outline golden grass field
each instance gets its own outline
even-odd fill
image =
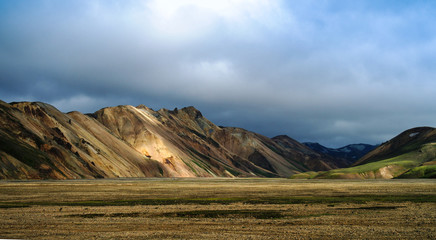
[[[194,178],[196,179],[138,179],[47,181],[0,181],[0,238],[19,239],[276,239],[436,239],[436,180],[312,180]]]

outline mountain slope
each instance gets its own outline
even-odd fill
[[[230,177],[239,176],[286,177],[296,173],[312,170],[327,170],[337,167],[332,163],[327,163],[319,156],[308,156],[305,148],[291,148],[281,145],[269,138],[243,129],[230,127],[226,128],[218,127],[202,116],[200,112],[192,107],[171,111],[164,109],[155,111],[142,105],[137,107],[123,106],[104,108],[92,114],[85,115],[78,112],[62,113],[52,106],[44,103],[36,102],[7,103],[0,101],[0,178],[9,179],[65,179],[88,178],[141,177],[210,177],[215,176]]]
[[[387,142],[383,144],[360,159],[354,164],[355,166],[390,158],[391,158],[414,151],[419,150],[424,144],[436,142],[436,129],[429,127],[417,127],[405,131],[400,134]]]
[[[94,114],[97,120],[107,127],[119,137],[130,144],[137,150],[150,157],[169,164],[168,158],[171,162],[193,164],[216,176],[288,176],[292,174],[309,168],[302,164],[300,158],[294,156],[296,151],[283,148],[272,140],[266,137],[243,129],[230,127],[223,128],[217,126],[202,116],[201,112],[193,107],[170,111],[165,109],[155,111],[142,105],[135,108],[131,106],[121,106],[102,109]],[[331,169],[336,166],[327,166],[321,169]]]
[[[280,135],[271,139],[281,146],[289,150],[291,157],[295,159],[301,159],[302,163],[310,169],[314,171],[319,171],[327,169],[334,169],[341,166],[339,162],[335,159],[323,154],[317,152],[305,145],[285,135]]]
[[[428,127],[419,127],[407,130],[390,140],[384,143],[361,158],[351,168],[335,169],[330,171],[313,174],[309,177],[320,178],[406,178],[429,177],[436,177],[436,129]]]
[[[305,142],[307,143],[302,143],[307,146],[313,150],[321,154],[326,155],[336,160],[337,165],[340,167],[347,167],[353,164],[362,157],[377,147],[376,145],[362,144],[353,144],[347,145],[343,147],[337,148],[328,148],[318,143]]]
[[[106,128],[93,119],[79,113],[64,114],[48,104],[40,103],[16,103],[8,104],[1,102],[0,131],[2,145],[0,149],[2,170],[0,174],[1,178],[19,178],[42,179],[48,178],[59,179],[118,177],[145,177],[160,176],[158,162],[147,159],[130,148],[127,144],[110,134]]]

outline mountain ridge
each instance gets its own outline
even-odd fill
[[[366,144],[352,144],[336,149],[327,148],[316,143],[301,143],[284,134],[271,138],[237,127],[222,127],[216,125],[203,116],[199,110],[192,106],[170,110],[163,108],[156,111],[144,105],[133,106],[125,105],[103,108],[93,113],[85,114],[75,111],[63,113],[50,104],[39,102],[17,102],[7,103],[0,100],[0,179],[78,179],[136,177],[269,177],[340,178],[391,178],[436,177],[436,129],[431,127],[420,127],[407,130],[372,150],[355,162],[356,152],[360,154],[373,146]]]
[[[0,179],[66,179],[89,178],[144,177],[267,177],[287,177],[296,173],[312,170],[329,170],[337,167],[332,159],[325,159],[321,156],[313,153],[307,154],[308,148],[302,145],[291,147],[274,139],[237,127],[219,127],[204,117],[201,112],[192,106],[173,110],[161,109],[156,111],[143,105],[136,106],[124,105],[103,108],[93,113],[85,114],[75,111],[63,113],[51,105],[41,102],[16,102],[8,103],[0,101],[0,139],[2,143],[0,147]],[[287,143],[296,141],[288,137]]]
[[[344,167],[349,166],[353,164],[366,154],[376,148],[379,145],[373,145],[361,143],[353,144],[349,144],[345,146],[337,148],[332,148],[326,147],[318,143],[314,142],[304,142],[303,144],[307,146],[313,150],[331,157],[339,161],[343,161],[340,167]]]

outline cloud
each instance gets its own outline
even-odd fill
[[[33,100],[50,102],[64,111],[77,110],[89,112],[106,106],[124,104],[145,104],[154,108],[170,108],[194,105],[217,124],[243,127],[272,137],[277,134],[286,134],[303,141],[318,141],[329,146],[337,146],[354,142],[381,142],[407,128],[422,125],[435,126],[435,94],[436,34],[433,28],[435,4],[427,1],[376,2],[360,1],[280,1],[252,0],[206,1],[193,0],[107,1],[67,1],[37,0],[29,2],[12,0],[0,2],[0,97],[6,101]]]

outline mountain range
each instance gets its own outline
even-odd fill
[[[362,144],[364,143],[356,144],[350,144],[343,147],[337,148],[329,148],[322,145],[318,143],[308,142],[302,143],[315,151],[331,157],[342,163],[339,167],[345,167],[349,166],[353,164],[362,157],[369,152],[376,148],[379,145]]]
[[[202,115],[200,111],[192,107],[171,110],[163,109],[156,111],[143,105],[135,107],[129,105],[104,108],[92,114],[83,114],[76,111],[65,113],[48,104],[40,102],[21,102],[7,103],[0,100],[0,179],[76,179],[150,177],[278,177],[303,176],[316,177],[331,176],[333,171],[355,164],[359,166],[381,161],[398,153],[407,154],[409,150],[429,152],[421,147],[435,140],[431,137],[413,142],[415,148],[399,146],[396,142],[389,145],[383,144],[361,158],[357,159],[374,147],[366,144],[349,145],[339,149],[326,148],[316,144],[303,144],[285,135],[270,138],[241,128],[217,126]],[[413,139],[421,139],[422,130]],[[432,155],[421,161],[428,162]],[[418,163],[412,167],[420,167]]]
[[[266,177],[287,177],[299,172],[331,170],[338,167],[333,159],[324,157],[306,146],[286,136],[282,136],[271,139],[262,135],[239,128],[231,127],[219,127],[202,116],[201,112],[193,107],[171,110],[163,109],[155,111],[143,105],[137,106],[120,106],[104,108],[92,114],[83,114],[77,111],[66,113],[61,112],[51,105],[40,102],[22,102],[10,103],[0,102],[0,179],[69,179],[92,178],[145,177],[247,177],[251,176]]]

